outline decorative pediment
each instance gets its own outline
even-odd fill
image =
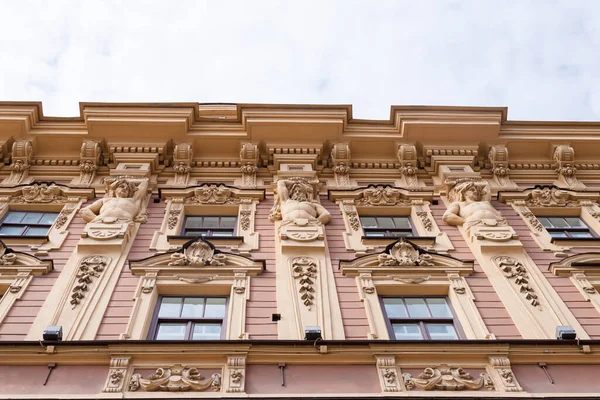
[[[431,202],[433,198],[433,192],[423,191],[414,191],[388,185],[369,185],[368,187],[364,187],[352,190],[328,190],[329,199],[333,201],[342,200],[354,200],[354,204],[358,207],[364,206],[367,207],[404,206],[409,207],[415,205],[421,205],[425,201]]]
[[[130,261],[130,266],[131,270],[134,275],[144,275],[148,272],[159,272],[160,274],[173,275],[195,273],[212,273],[217,274],[230,275],[241,272],[251,276],[260,274],[265,269],[265,263],[261,260],[255,260],[235,254],[223,252],[215,248],[213,244],[201,238],[193,238],[176,251],[164,253],[140,260]]]
[[[549,269],[556,275],[561,275],[568,276],[575,273],[583,273],[587,275],[600,275],[600,252],[589,252],[566,257],[559,261],[550,264]]]
[[[249,189],[242,189],[222,184],[202,184],[204,185],[190,187],[183,189],[163,189],[158,192],[162,199],[177,198],[183,198],[185,204],[202,205],[236,205],[240,203],[242,198],[254,198],[259,200],[263,200],[265,196],[265,190]]]
[[[383,252],[360,257],[349,261],[340,261],[340,268],[344,276],[356,276],[362,273],[370,273],[374,275],[384,275],[397,273],[401,271],[426,275],[446,275],[450,273],[462,275],[470,275],[473,271],[473,261],[463,261],[450,256],[442,255],[424,250],[410,241],[403,238],[387,246]]]
[[[560,188],[555,186],[545,186],[537,185],[533,188],[525,189],[521,191],[503,191],[498,193],[498,200],[507,203],[526,206],[530,208],[559,207],[579,207],[589,205],[598,201],[600,194],[599,192],[583,192]]]
[[[13,187],[0,187],[0,197],[6,197],[9,203],[14,204],[63,204],[69,202],[69,198],[79,198],[92,199],[96,196],[93,188],[73,188],[63,185],[59,185],[52,182],[37,182],[27,185],[21,185]]]
[[[25,270],[29,271],[31,275],[44,275],[53,270],[53,260],[42,260],[34,256],[25,253],[13,251],[13,250],[9,248],[0,240],[0,275],[15,275]]]

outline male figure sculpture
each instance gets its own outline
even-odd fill
[[[482,224],[490,226],[502,225],[506,225],[506,221],[502,216],[484,197],[487,193],[485,189],[487,183],[483,181],[479,182],[475,181],[466,181],[458,183],[451,191],[450,198],[452,202],[443,216],[443,220],[447,223],[454,226],[462,225],[467,229],[475,225]]]
[[[82,209],[80,213],[83,219],[87,222],[130,222],[134,221],[140,210],[148,187],[148,180],[145,178],[141,179],[119,178],[109,185],[107,193],[104,198],[98,200],[89,206]]]
[[[300,178],[295,179],[282,179],[277,182],[277,192],[279,200],[279,205],[283,222],[294,222],[298,220],[306,220],[310,223],[319,223],[326,224],[330,221],[331,217],[330,213],[320,204],[313,200],[313,189],[306,179]],[[273,214],[272,214],[271,220],[280,219]]]

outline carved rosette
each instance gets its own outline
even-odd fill
[[[376,365],[378,370],[380,382],[382,388],[382,392],[397,392],[402,391],[402,386],[401,388],[395,357],[376,357]]]
[[[496,382],[496,386],[499,391],[512,392],[521,392],[523,389],[518,382],[511,368],[510,360],[506,357],[489,357],[490,366],[488,370]]]
[[[225,392],[230,393],[241,393],[245,392],[246,361],[245,357],[228,357],[227,364],[225,370],[225,378],[227,383],[225,387]]]
[[[102,392],[112,393],[121,392],[124,386],[124,382],[130,360],[130,358],[112,358],[110,362],[110,367],[105,385]]]
[[[108,257],[97,255],[89,256],[81,260],[75,277],[76,281],[71,291],[71,298],[70,303],[73,309],[77,307],[85,296],[85,293],[89,290],[89,286],[93,283],[94,278],[99,278],[107,266],[111,259]]]
[[[307,257],[298,257],[293,259],[291,263],[293,276],[297,283],[298,291],[300,302],[306,306],[309,311],[314,304],[315,300],[315,290],[314,286],[316,282],[318,270],[316,262],[314,259]]]
[[[216,250],[212,245],[200,238],[199,237],[196,241],[187,243],[182,249],[171,254],[170,261],[167,266],[188,266],[192,267],[205,266],[224,266],[225,255]]]
[[[185,198],[185,203],[188,204],[239,204],[240,200],[238,198],[234,197],[231,189],[223,185],[210,185],[206,184],[194,190],[194,197]]]
[[[431,367],[425,368],[423,373],[419,374],[417,378],[412,377],[408,372],[403,374],[404,385],[407,390],[412,390],[416,387],[426,391],[437,390],[453,391],[468,390],[478,390],[484,387],[489,390],[494,390],[494,384],[487,373],[481,373],[479,378],[475,379],[461,367],[451,367],[446,365],[442,365],[437,367]]]
[[[408,242],[401,238],[384,252],[378,255],[379,267],[396,266],[433,266],[431,255],[424,253],[420,253],[418,249]]]
[[[128,388],[129,391],[136,391],[140,389],[150,392],[157,391],[175,392],[188,391],[204,391],[211,389],[216,392],[221,390],[221,375],[218,373],[213,374],[210,378],[205,379],[203,375],[199,372],[197,368],[192,368],[179,364],[175,364],[167,368],[158,368],[155,373],[148,376],[148,378],[143,378],[140,373],[132,375]]]
[[[500,269],[508,280],[512,282],[525,299],[534,307],[540,305],[537,294],[536,294],[534,289],[530,286],[529,282],[530,280],[527,269],[523,263],[511,257],[501,256],[492,257],[492,260]]]

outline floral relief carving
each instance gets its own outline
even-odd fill
[[[562,190],[555,187],[550,188],[546,187],[544,188],[537,188],[532,191],[529,199],[527,199],[525,204],[529,207],[574,207],[579,206],[578,201],[570,200],[570,195],[568,191]]]
[[[74,309],[81,301],[85,296],[83,294],[89,290],[89,285],[93,282],[93,278],[97,278],[101,276],[102,273],[107,266],[111,258],[103,256],[94,255],[85,258],[81,260],[80,265],[76,274],[76,282],[71,292],[71,299],[70,303]]]
[[[123,386],[123,380],[126,374],[127,369],[129,362],[130,358],[112,358],[110,362],[110,367],[106,383],[103,392],[115,393],[121,391]]]
[[[57,185],[53,184],[47,185],[49,184],[35,184],[23,187],[21,195],[12,197],[11,200],[12,203],[62,203],[67,201],[67,197],[62,194],[62,190]]]
[[[427,281],[432,277],[429,275],[425,276],[411,277],[402,277],[390,275],[386,276],[395,281],[396,281],[408,284],[417,284],[422,283]]]
[[[393,370],[388,368],[384,370],[383,375],[385,379],[388,384],[392,384],[396,382],[396,372]]]
[[[412,390],[416,387],[426,391],[435,390],[457,391],[464,390],[478,390],[485,386],[489,390],[493,390],[494,386],[493,382],[486,372],[481,373],[479,378],[475,379],[461,367],[450,367],[446,365],[437,367],[431,367],[425,368],[423,373],[419,374],[417,378],[414,378],[408,373],[403,374],[404,384],[407,390]]]
[[[378,255],[379,265],[380,267],[385,266],[433,266],[431,255],[424,253],[421,254],[415,247],[403,239],[399,239],[389,250],[389,253],[382,253]]]
[[[429,216],[429,213],[425,211],[419,211],[415,213],[419,218],[421,221],[423,226],[426,231],[431,232],[433,228],[433,223]]]
[[[493,262],[501,269],[505,277],[511,281],[514,285],[518,287],[519,291],[532,306],[538,306],[539,304],[538,297],[533,288],[529,284],[529,276],[526,268],[523,263],[511,257],[499,256],[493,257]]]
[[[525,207],[520,207],[521,215],[526,218],[528,223],[536,230],[541,232],[543,230],[543,226],[539,221],[535,215]]]
[[[186,246],[180,251],[172,253],[168,266],[190,266],[194,267],[199,266],[205,266],[209,265],[214,266],[224,266],[225,255],[216,252],[214,248],[202,239],[199,239]]]
[[[66,205],[63,208],[55,221],[54,225],[56,229],[60,229],[61,228],[65,225],[68,220],[70,216],[75,210],[77,208],[77,204],[72,203]]]
[[[292,260],[292,267],[293,277],[297,280],[299,287],[298,291],[302,302],[309,310],[314,303],[315,297],[315,291],[313,286],[317,277],[317,264],[312,258],[306,257],[297,257]]]
[[[221,375],[217,373],[213,374],[210,378],[204,379],[204,377],[196,368],[192,368],[179,364],[175,364],[168,368],[159,368],[145,379],[139,374],[134,374],[131,379],[129,386],[129,391],[136,391],[141,388],[142,390],[150,392],[157,391],[177,392],[186,391],[204,391],[210,388],[214,391],[220,391],[221,387]]]
[[[240,213],[240,226],[243,231],[248,231],[250,228],[252,211],[250,210],[241,210]]]
[[[190,165],[183,161],[179,161],[173,168],[175,175],[175,179],[174,184],[179,185],[185,185],[188,179],[190,173],[192,169]]]
[[[238,204],[239,200],[233,196],[231,189],[223,185],[216,186],[214,185],[203,185],[199,188],[194,190],[194,196],[185,199],[185,202],[189,204]]]
[[[364,190],[360,196],[355,202],[356,205],[361,206],[383,206],[406,205],[408,206],[412,204],[410,200],[401,200],[400,195],[401,195],[400,191],[389,186],[384,186],[380,185],[375,187],[370,187]]]

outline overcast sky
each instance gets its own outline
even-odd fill
[[[0,0],[0,100],[42,101],[45,115],[64,116],[79,115],[79,101],[130,102],[322,103],[353,104],[355,118],[388,119],[390,105],[442,105],[509,106],[509,120],[600,120],[600,1],[555,0],[367,1],[293,1],[132,1],[54,1]]]

